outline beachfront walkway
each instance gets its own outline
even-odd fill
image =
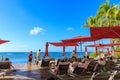
[[[42,70],[44,69],[40,69],[40,66],[34,65],[20,64],[16,64],[15,66],[14,64],[16,71],[10,72],[10,74],[6,75],[4,78],[8,80],[45,80],[50,77],[52,77],[51,73],[50,75],[47,69]],[[3,77],[0,77],[0,80],[2,80]]]
[[[16,64],[15,66],[14,64],[16,71],[13,71],[9,73],[9,74],[4,77],[4,78],[6,78],[4,80],[47,80],[47,78],[54,77],[56,76],[54,76],[51,74],[50,74],[48,69],[41,69],[40,66],[34,65],[20,64]],[[88,80],[88,78],[84,78],[82,77],[80,78],[76,77],[72,77],[74,78],[69,80]],[[2,79],[3,77],[1,77],[0,76],[0,80],[2,80],[4,79]],[[57,80],[59,80],[58,78]]]

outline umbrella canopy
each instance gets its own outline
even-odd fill
[[[62,46],[63,48],[62,56],[63,55],[64,57],[65,53],[65,46],[77,46],[77,43],[69,43],[57,42],[46,42],[46,43],[45,47],[46,45],[45,52],[44,56],[48,56],[48,48],[49,44],[51,44],[55,46]],[[75,47],[75,49],[76,49],[76,48]]]
[[[100,47],[111,46],[120,45],[120,42],[116,42],[118,43],[105,44],[96,44],[88,45],[85,47]]]
[[[68,43],[60,42],[49,42],[49,44],[51,44],[55,46],[78,46],[77,43],[73,42],[75,43],[71,43],[67,42]]]
[[[2,44],[10,41],[8,40],[0,40],[0,44]]]
[[[99,40],[99,38],[93,38],[89,36],[75,36],[77,37],[69,38],[62,40],[64,42],[87,42]]]
[[[96,38],[102,39],[103,38],[120,38],[120,26],[116,26],[112,27],[98,27],[100,28],[95,27],[91,27],[90,29],[91,37]]]
[[[73,42],[75,43],[71,43],[67,42],[68,43],[60,42],[49,42],[49,44],[59,47],[61,47],[59,46],[63,47],[63,51],[62,54],[64,57],[65,53],[65,47],[68,46],[75,46],[75,50],[77,50],[76,47],[77,45],[78,47],[77,43]],[[47,46],[46,45],[46,47],[47,47]],[[47,52],[48,54],[48,51]]]
[[[82,42],[87,42],[99,40],[99,38],[93,38],[89,36],[75,36],[77,37],[69,38],[62,40],[64,42],[80,42],[80,43],[81,53],[82,51]]]

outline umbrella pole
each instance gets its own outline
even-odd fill
[[[82,42],[79,42],[80,46],[80,50],[82,53]]]

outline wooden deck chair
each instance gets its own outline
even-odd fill
[[[55,68],[55,63],[56,65],[55,58],[50,58],[50,60],[49,67],[53,69]]]
[[[74,58],[69,58],[69,62],[73,62],[77,59]]]
[[[106,61],[105,67],[107,71],[113,71],[114,68],[115,70],[115,66],[116,66],[114,62],[110,61]]]
[[[10,69],[10,62],[2,61],[0,63],[0,69]]]
[[[84,68],[83,68],[76,66],[73,72],[73,74],[77,75],[81,75],[83,72]]]
[[[4,80],[4,78],[5,75],[10,73],[11,72],[11,68],[10,63],[12,62],[0,61],[0,75],[1,77],[2,75],[3,79]]]
[[[115,74],[117,75],[114,75],[114,80],[120,80],[120,72],[118,71],[119,72]]]
[[[88,65],[87,69],[83,68],[79,66],[75,67],[74,71],[73,72],[75,75],[80,76],[84,76],[90,74],[91,74],[91,76],[94,71],[95,65],[96,67],[96,62],[95,61],[91,61]]]
[[[56,64],[58,67],[59,62],[64,61],[64,62],[68,62],[68,59],[66,58],[60,58],[57,60],[57,64]]]
[[[69,64],[69,62],[60,62],[56,69],[55,70],[51,70],[50,68],[49,72],[53,75],[60,80],[74,80],[74,77],[68,74]],[[54,71],[55,71],[55,72],[54,73]],[[77,76],[77,78],[78,78],[78,77]]]
[[[108,79],[112,80],[114,80],[109,78],[113,75],[111,73],[105,72],[99,72],[101,73],[97,73],[92,80],[110,80]]]
[[[95,60],[94,60],[90,61],[90,62],[86,70],[86,72],[93,72],[95,67],[97,63]]]
[[[50,59],[47,59],[43,58],[41,63],[41,67],[48,68],[49,68]]]
[[[77,58],[77,62],[81,62],[82,60],[82,58]]]
[[[62,62],[58,65],[57,74],[61,75],[66,74],[68,73],[69,65],[69,63],[67,62]]]

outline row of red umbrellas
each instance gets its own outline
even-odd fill
[[[64,51],[66,45],[67,46],[72,46],[73,43],[83,42],[87,42],[94,41],[105,38],[120,38],[120,26],[115,26],[113,27],[98,27],[100,28],[92,27],[90,28],[90,32],[91,36],[77,36],[72,38],[68,38],[61,41],[63,42],[48,42],[50,43],[46,42],[46,45],[45,56],[48,56],[48,45],[51,44],[55,46],[63,46],[64,47],[63,50],[63,54],[65,50]],[[120,44],[116,43],[117,44],[96,44],[86,46],[88,47],[92,47],[92,46],[96,48],[97,51],[96,45],[97,47],[100,46],[98,47],[103,46],[109,46],[120,45]],[[87,50],[86,48],[85,52]]]

